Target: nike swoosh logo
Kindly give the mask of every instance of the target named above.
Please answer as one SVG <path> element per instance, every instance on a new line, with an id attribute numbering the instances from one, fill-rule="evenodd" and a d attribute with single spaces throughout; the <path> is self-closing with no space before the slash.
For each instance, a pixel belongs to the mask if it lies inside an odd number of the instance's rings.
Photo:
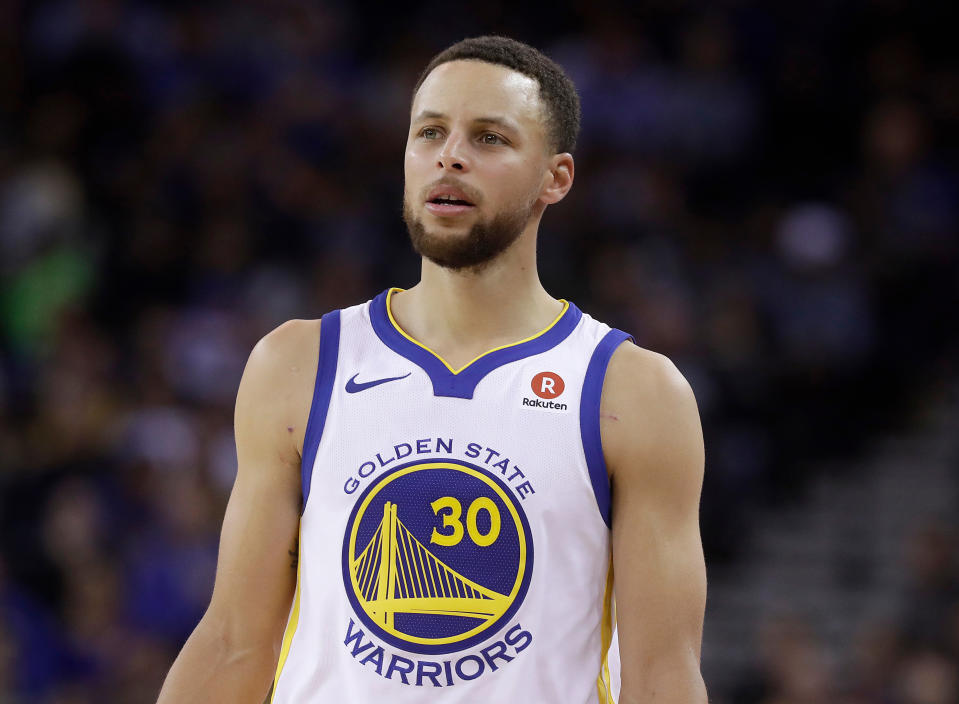
<path id="1" fill-rule="evenodd" d="M 356 382 L 355 380 L 359 374 L 355 374 L 352 378 L 347 381 L 345 389 L 348 393 L 355 393 L 389 382 L 405 378 L 411 375 L 411 371 L 405 375 L 379 379 L 367 382 Z"/>

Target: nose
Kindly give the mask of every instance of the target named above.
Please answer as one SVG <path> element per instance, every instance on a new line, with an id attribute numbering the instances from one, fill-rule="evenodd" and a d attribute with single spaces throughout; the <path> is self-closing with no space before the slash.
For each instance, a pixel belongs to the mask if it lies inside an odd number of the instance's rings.
<path id="1" fill-rule="evenodd" d="M 446 139 L 438 155 L 437 167 L 444 170 L 464 171 L 468 170 L 468 163 L 466 157 L 466 144 L 462 135 L 456 132 L 452 132 Z"/>

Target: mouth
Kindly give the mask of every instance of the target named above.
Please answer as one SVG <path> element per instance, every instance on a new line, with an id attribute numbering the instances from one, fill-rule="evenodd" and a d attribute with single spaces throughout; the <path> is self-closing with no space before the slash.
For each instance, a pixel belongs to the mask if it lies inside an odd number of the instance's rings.
<path id="1" fill-rule="evenodd" d="M 467 213 L 476 207 L 474 203 L 467 199 L 464 193 L 458 189 L 448 186 L 440 186 L 431 191 L 425 204 L 426 209 L 435 215 L 443 217 L 449 217 Z"/>

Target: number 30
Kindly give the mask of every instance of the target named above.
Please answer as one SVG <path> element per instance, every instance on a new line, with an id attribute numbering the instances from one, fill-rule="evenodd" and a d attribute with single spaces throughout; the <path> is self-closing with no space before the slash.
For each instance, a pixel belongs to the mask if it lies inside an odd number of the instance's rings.
<path id="1" fill-rule="evenodd" d="M 501 525 L 501 516 L 495 503 L 487 497 L 479 497 L 472 502 L 467 510 L 466 529 L 472 541 L 478 546 L 485 547 L 494 543 L 498 537 Z M 455 497 L 445 496 L 432 502 L 431 507 L 436 515 L 442 515 L 444 528 L 452 528 L 451 532 L 441 533 L 436 527 L 432 530 L 431 543 L 449 547 L 459 544 L 463 538 L 464 528 L 461 520 L 462 510 L 461 504 Z M 477 516 L 482 509 L 488 513 L 490 520 L 490 529 L 485 534 L 480 532 L 477 523 Z M 449 513 L 439 513 L 445 509 L 449 509 Z"/>

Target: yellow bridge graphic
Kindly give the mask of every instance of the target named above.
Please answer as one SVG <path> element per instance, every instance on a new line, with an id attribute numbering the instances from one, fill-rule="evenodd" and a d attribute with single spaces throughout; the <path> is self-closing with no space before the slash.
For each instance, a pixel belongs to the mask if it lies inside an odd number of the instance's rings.
<path id="1" fill-rule="evenodd" d="M 500 617 L 509 606 L 509 597 L 486 588 L 466 578 L 441 561 L 416 539 L 397 517 L 397 505 L 388 501 L 384 506 L 383 518 L 367 546 L 352 562 L 352 570 L 360 601 L 364 609 L 379 623 L 393 629 L 395 613 L 433 614 L 483 618 L 488 622 Z"/>

